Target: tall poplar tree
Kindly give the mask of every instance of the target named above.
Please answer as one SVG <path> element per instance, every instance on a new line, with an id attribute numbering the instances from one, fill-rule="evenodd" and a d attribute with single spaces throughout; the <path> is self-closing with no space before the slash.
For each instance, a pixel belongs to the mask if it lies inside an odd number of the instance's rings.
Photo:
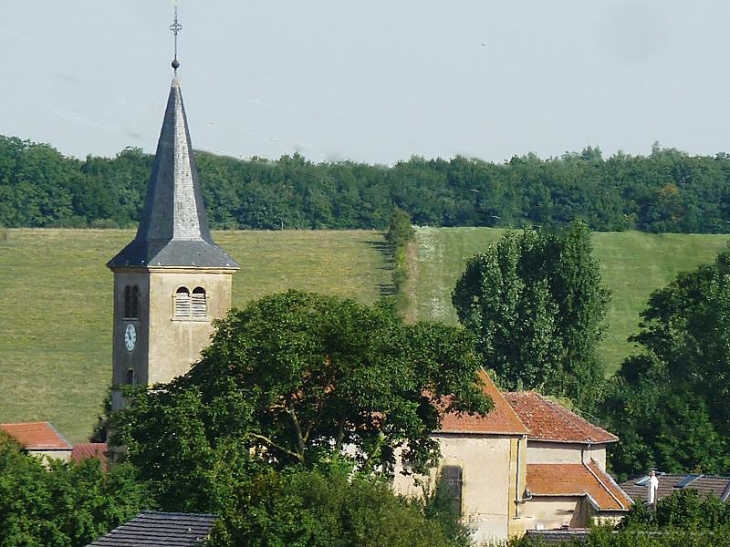
<path id="1" fill-rule="evenodd" d="M 461 323 L 477 335 L 484 366 L 495 371 L 505 389 L 537 389 L 549 394 L 569 397 L 582 408 L 591 409 L 603 381 L 603 369 L 596 353 L 596 347 L 603 334 L 603 324 L 610 293 L 601 283 L 599 265 L 593 254 L 589 231 L 585 224 L 576 221 L 567 232 L 546 232 L 532 228 L 506 234 L 499 242 L 468 260 L 465 272 L 458 281 L 452 295 L 452 300 Z"/>

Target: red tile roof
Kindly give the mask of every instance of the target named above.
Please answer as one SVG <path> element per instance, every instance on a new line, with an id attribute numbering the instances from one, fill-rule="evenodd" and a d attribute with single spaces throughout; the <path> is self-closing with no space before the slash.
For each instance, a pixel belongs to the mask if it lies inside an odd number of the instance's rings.
<path id="1" fill-rule="evenodd" d="M 483 388 L 483 392 L 491 398 L 494 404 L 493 409 L 484 417 L 476 415 L 450 413 L 442 415 L 442 422 L 439 432 L 448 433 L 495 434 L 516 434 L 523 435 L 528 433 L 527 429 L 485 371 L 480 371 L 479 375 Z"/>
<path id="2" fill-rule="evenodd" d="M 527 464 L 527 487 L 534 496 L 588 496 L 592 504 L 600 511 L 625 511 L 632 505 L 632 501 L 615 482 L 595 461 L 591 460 L 590 464 Z"/>
<path id="3" fill-rule="evenodd" d="M 529 430 L 528 440 L 591 444 L 596 443 L 606 443 L 618 441 L 618 437 L 599 427 L 594 425 L 567 409 L 535 392 L 508 392 L 504 396 L 521 420 Z"/>
<path id="4" fill-rule="evenodd" d="M 85 459 L 94 458 L 100 460 L 104 469 L 106 469 L 107 457 L 106 458 L 107 448 L 107 443 L 82 443 L 73 445 L 71 456 L 71 460 L 75 462 L 79 462 Z"/>
<path id="5" fill-rule="evenodd" d="M 72 448 L 70 444 L 49 422 L 32 422 L 30 423 L 10 423 L 0 424 L 0 428 L 9 434 L 28 450 L 71 450 Z"/>

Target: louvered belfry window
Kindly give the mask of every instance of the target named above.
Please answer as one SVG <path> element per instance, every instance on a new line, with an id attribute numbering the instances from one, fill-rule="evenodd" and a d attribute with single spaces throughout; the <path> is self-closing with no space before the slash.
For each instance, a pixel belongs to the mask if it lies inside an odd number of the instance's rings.
<path id="1" fill-rule="evenodd" d="M 189 290 L 185 287 L 179 287 L 175 293 L 174 306 L 174 317 L 180 319 L 189 319 L 191 315 L 191 298 Z"/>
<path id="2" fill-rule="evenodd" d="M 126 286 L 124 290 L 124 313 L 123 315 L 125 319 L 139 319 L 139 288 L 136 286 Z"/>
<path id="3" fill-rule="evenodd" d="M 193 291 L 192 296 L 192 302 L 191 317 L 194 319 L 205 319 L 207 316 L 207 307 L 206 292 L 204 288 L 200 287 L 196 287 Z"/>
<path id="4" fill-rule="evenodd" d="M 194 288 L 192 292 L 186 287 L 181 287 L 177 289 L 174 299 L 174 318 L 185 320 L 202 320 L 207 319 L 207 297 L 205 289 L 199 286 Z"/>

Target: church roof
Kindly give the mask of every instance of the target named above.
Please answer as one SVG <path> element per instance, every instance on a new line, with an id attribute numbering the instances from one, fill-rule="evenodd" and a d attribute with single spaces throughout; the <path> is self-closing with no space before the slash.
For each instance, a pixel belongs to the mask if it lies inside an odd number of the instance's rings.
<path id="1" fill-rule="evenodd" d="M 529 392 L 512 392 L 504 393 L 505 398 L 524 424 L 529 430 L 528 441 L 538 441 L 587 444 L 618 442 L 618 437 L 595 425 L 567 409 L 537 393 Z"/>
<path id="2" fill-rule="evenodd" d="M 473 415 L 465 413 L 447 413 L 442 416 L 441 427 L 438 432 L 443 433 L 457 433 L 501 435 L 520 435 L 527 434 L 528 430 L 486 372 L 482 370 L 479 374 L 483 393 L 491 398 L 495 407 L 485 416 Z"/>
<path id="3" fill-rule="evenodd" d="M 106 264 L 110 268 L 133 267 L 168 267 L 237 268 L 237 264 L 228 254 L 215 244 L 209 230 L 181 92 L 178 80 L 173 79 L 147 191 L 144 209 L 135 239 Z"/>

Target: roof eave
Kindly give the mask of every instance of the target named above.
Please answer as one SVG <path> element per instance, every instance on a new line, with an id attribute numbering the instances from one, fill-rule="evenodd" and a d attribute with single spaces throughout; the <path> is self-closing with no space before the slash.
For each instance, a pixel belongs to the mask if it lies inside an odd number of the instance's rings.
<path id="1" fill-rule="evenodd" d="M 572 444 L 580 444 L 591 445 L 608 444 L 620 441 L 617 437 L 610 440 L 576 440 L 554 439 L 549 439 L 534 437 L 528 434 L 528 442 L 544 442 L 549 443 Z"/>

